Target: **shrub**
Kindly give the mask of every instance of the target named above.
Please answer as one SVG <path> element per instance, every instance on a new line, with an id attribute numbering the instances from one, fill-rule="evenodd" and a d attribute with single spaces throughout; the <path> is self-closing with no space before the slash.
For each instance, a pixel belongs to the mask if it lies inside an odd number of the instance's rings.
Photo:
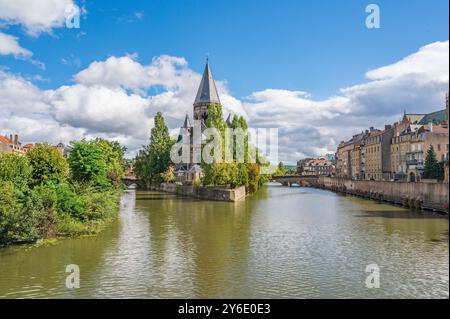
<path id="1" fill-rule="evenodd" d="M 70 149 L 70 154 L 68 160 L 72 175 L 72 179 L 77 182 L 86 183 L 90 183 L 100 189 L 107 189 L 111 187 L 111 183 L 109 181 L 107 176 L 108 166 L 101 147 L 93 141 L 82 140 L 73 143 Z"/>
<path id="2" fill-rule="evenodd" d="M 10 153 L 0 154 L 0 182 L 4 182 L 8 181 L 12 182 L 14 188 L 22 191 L 26 190 L 31 173 L 31 167 L 28 161 L 25 157 L 17 155 L 17 154 Z"/>
<path id="3" fill-rule="evenodd" d="M 50 182 L 57 183 L 64 182 L 68 176 L 68 165 L 64 157 L 60 154 L 58 150 L 52 146 L 47 144 L 38 144 L 28 151 L 26 155 L 32 168 L 31 175 L 31 185 L 33 186 Z"/>
<path id="4" fill-rule="evenodd" d="M 112 191 L 110 192 L 94 192 L 88 193 L 83 195 L 83 200 L 85 204 L 85 212 L 87 220 L 98 220 L 107 219 L 113 216 L 117 210 L 119 205 L 118 198 L 116 192 Z"/>
<path id="5" fill-rule="evenodd" d="M 6 244 L 14 242 L 32 240 L 38 236 L 36 226 L 38 222 L 36 218 L 31 211 L 24 210 L 23 206 L 19 201 L 12 182 L 0 182 L 0 244 Z"/>
<path id="6" fill-rule="evenodd" d="M 50 184 L 43 184 L 37 186 L 30 191 L 26 205 L 26 212 L 34 217 L 36 230 L 39 237 L 47 238 L 56 235 L 56 230 L 58 222 L 57 211 L 57 204 L 58 200 L 54 185 Z"/>

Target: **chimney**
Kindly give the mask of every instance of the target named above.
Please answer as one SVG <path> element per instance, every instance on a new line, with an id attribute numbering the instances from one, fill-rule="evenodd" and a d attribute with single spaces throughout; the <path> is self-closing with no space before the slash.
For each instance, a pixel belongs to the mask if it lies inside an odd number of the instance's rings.
<path id="1" fill-rule="evenodd" d="M 374 129 L 374 127 L 370 127 L 370 133 L 372 133 Z"/>
<path id="2" fill-rule="evenodd" d="M 429 131 L 432 132 L 433 132 L 433 122 L 430 122 L 429 125 Z"/>
<path id="3" fill-rule="evenodd" d="M 14 145 L 18 146 L 17 145 L 19 144 L 18 138 L 18 134 L 15 134 L 14 137 Z"/>
<path id="4" fill-rule="evenodd" d="M 9 139 L 12 144 L 13 142 L 13 136 L 14 135 L 10 134 Z"/>
<path id="5" fill-rule="evenodd" d="M 385 129 L 386 131 L 391 129 L 392 126 L 390 125 L 385 125 Z"/>

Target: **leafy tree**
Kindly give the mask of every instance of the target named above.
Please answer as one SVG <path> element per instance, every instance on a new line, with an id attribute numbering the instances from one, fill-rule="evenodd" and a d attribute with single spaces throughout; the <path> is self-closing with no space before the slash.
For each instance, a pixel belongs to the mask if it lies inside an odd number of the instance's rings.
<path id="1" fill-rule="evenodd" d="M 126 150 L 126 147 L 121 146 L 119 142 L 115 141 L 109 141 L 105 139 L 100 138 L 96 138 L 94 141 L 95 144 L 99 146 L 103 153 L 106 162 L 107 168 L 107 176 L 117 188 L 121 183 L 121 179 L 123 178 L 125 169 L 127 165 L 127 162 L 124 158 L 124 154 Z"/>
<path id="2" fill-rule="evenodd" d="M 260 169 L 259 164 L 255 163 L 248 165 L 248 178 L 249 176 L 248 190 L 250 193 L 254 193 L 259 190 L 260 182 Z"/>
<path id="3" fill-rule="evenodd" d="M 423 178 L 431 179 L 435 179 L 437 177 L 437 173 L 439 168 L 439 165 L 437 159 L 436 154 L 432 145 L 431 145 L 427 152 L 424 169 L 423 176 Z"/>
<path id="4" fill-rule="evenodd" d="M 27 188 L 28 183 L 31 176 L 32 169 L 27 158 L 16 154 L 10 153 L 0 153 L 0 182 L 11 181 L 16 189 L 23 191 Z"/>
<path id="5" fill-rule="evenodd" d="M 282 176 L 286 175 L 286 169 L 283 163 L 284 162 L 280 162 L 278 165 L 277 170 L 275 174 L 278 176 Z"/>
<path id="6" fill-rule="evenodd" d="M 161 174 L 167 171 L 172 162 L 170 158 L 170 151 L 175 141 L 170 138 L 167 126 L 166 126 L 165 121 L 161 112 L 158 112 L 154 119 L 154 127 L 151 129 L 150 144 L 144 147 L 144 148 L 136 158 L 135 163 L 135 173 L 138 178 L 148 184 L 160 184 L 163 180 Z"/>
<path id="7" fill-rule="evenodd" d="M 28 159 L 32 169 L 31 174 L 31 185 L 37 185 L 49 182 L 57 183 L 64 182 L 67 178 L 69 173 L 67 161 L 56 148 L 48 144 L 37 144 L 25 154 Z"/>
<path id="8" fill-rule="evenodd" d="M 33 235 L 34 225 L 30 224 L 30 220 L 27 220 L 22 213 L 22 206 L 18 200 L 12 182 L 0 182 L 0 244 L 21 240 L 25 240 L 29 238 Z"/>
<path id="9" fill-rule="evenodd" d="M 97 187 L 104 189 L 109 188 L 111 184 L 107 177 L 107 174 L 109 166 L 102 148 L 99 144 L 94 141 L 88 141 L 84 140 L 73 142 L 69 149 L 69 156 L 68 160 L 72 174 L 72 178 L 74 181 L 86 183 L 91 183 Z"/>
<path id="10" fill-rule="evenodd" d="M 174 182 L 176 178 L 174 173 L 175 171 L 175 167 L 174 165 L 170 165 L 166 171 L 160 174 L 163 181 L 167 183 L 169 183 Z"/>

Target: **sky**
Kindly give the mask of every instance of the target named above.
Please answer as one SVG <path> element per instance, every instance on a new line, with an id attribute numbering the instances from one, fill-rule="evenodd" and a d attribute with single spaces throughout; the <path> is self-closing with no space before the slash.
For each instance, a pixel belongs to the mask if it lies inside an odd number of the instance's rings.
<path id="1" fill-rule="evenodd" d="M 207 55 L 216 81 L 225 113 L 231 112 L 244 115 L 252 127 L 279 128 L 279 159 L 292 165 L 300 158 L 334 152 L 339 142 L 370 126 L 382 127 L 399 119 L 404 110 L 411 113 L 426 113 L 444 108 L 449 76 L 448 0 L 403 0 L 374 2 L 380 7 L 380 29 L 366 28 L 366 6 L 372 2 L 359 0 L 279 1 L 182 1 L 168 0 L 162 1 L 0 0 L 0 135 L 18 133 L 22 142 L 46 141 L 55 143 L 99 136 L 118 140 L 128 147 L 128 156 L 132 156 L 147 141 L 155 113 L 162 111 L 172 132 L 176 133 L 186 113 L 192 113 L 192 105 Z M 74 27 L 71 15 L 79 15 L 79 27 Z"/>

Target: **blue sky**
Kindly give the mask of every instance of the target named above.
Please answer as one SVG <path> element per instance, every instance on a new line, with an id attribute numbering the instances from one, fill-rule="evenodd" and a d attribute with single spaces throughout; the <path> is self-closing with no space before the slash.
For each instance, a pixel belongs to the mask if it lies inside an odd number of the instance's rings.
<path id="1" fill-rule="evenodd" d="M 72 75 L 95 60 L 102 60 L 112 55 L 120 56 L 129 53 L 138 53 L 140 62 L 146 63 L 154 57 L 163 54 L 185 57 L 192 69 L 202 72 L 205 55 L 209 54 L 216 78 L 227 79 L 230 92 L 239 97 L 244 97 L 255 91 L 267 88 L 280 88 L 306 91 L 319 99 L 337 93 L 339 88 L 349 86 L 360 82 L 368 70 L 391 63 L 429 43 L 448 39 L 448 1 L 442 0 L 421 1 L 415 0 L 377 1 L 381 10 L 381 29 L 370 30 L 365 27 L 365 8 L 369 1 L 332 1 L 328 0 L 310 1 L 255 1 L 251 0 L 241 1 L 114 1 L 85 1 L 87 13 L 81 20 L 80 29 L 56 29 L 53 36 L 21 37 L 23 32 L 21 26 L 11 27 L 8 32 L 21 38 L 21 45 L 34 53 L 34 57 L 46 64 L 46 71 L 41 71 L 24 61 L 19 61 L 11 57 L 0 57 L 0 62 L 15 71 L 25 74 L 40 74 L 50 82 L 40 83 L 41 87 L 50 88 L 70 83 Z M 79 61 L 80 65 L 62 65 L 62 59 Z"/>
<path id="2" fill-rule="evenodd" d="M 165 115 L 170 129 L 175 132 L 186 113 L 192 112 L 192 104 L 207 54 L 210 60 L 225 111 L 244 114 L 252 126 L 280 128 L 280 158 L 290 164 L 305 156 L 315 156 L 334 151 L 338 142 L 370 126 L 382 127 L 398 119 L 403 111 L 424 113 L 443 108 L 448 85 L 448 0 L 414 0 L 376 1 L 381 11 L 381 29 L 366 29 L 366 7 L 371 1 L 352 0 L 278 1 L 235 0 L 219 1 L 147 1 L 17 0 L 0 0 L 0 134 L 19 133 L 24 141 L 68 142 L 73 139 L 99 136 L 119 140 L 129 148 L 131 154 L 147 141 L 154 114 L 161 110 Z M 64 27 L 67 7 L 74 8 L 82 13 L 79 29 Z"/>

